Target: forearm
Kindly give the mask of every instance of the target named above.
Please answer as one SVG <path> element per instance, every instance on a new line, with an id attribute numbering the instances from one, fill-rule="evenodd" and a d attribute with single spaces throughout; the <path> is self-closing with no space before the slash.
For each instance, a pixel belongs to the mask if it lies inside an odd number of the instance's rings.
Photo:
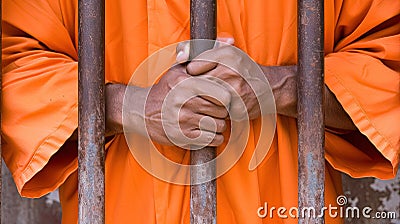
<path id="1" fill-rule="evenodd" d="M 296 71 L 296 66 L 261 66 L 261 67 L 271 86 L 274 96 L 276 104 L 277 113 L 283 115 L 296 118 L 297 116 L 297 104 Z M 126 85 L 120 84 L 107 84 L 105 88 L 106 114 L 106 128 L 105 133 L 106 137 L 123 133 L 122 116 L 122 106 Z M 324 102 L 325 108 L 325 123 L 327 127 L 345 130 L 357 130 L 350 118 L 344 110 L 331 91 L 325 86 Z M 77 132 L 76 130 L 69 140 L 77 140 Z"/>
<path id="2" fill-rule="evenodd" d="M 126 87 L 126 85 L 120 84 L 107 84 L 105 87 L 105 105 L 106 103 L 105 112 L 106 125 L 105 130 L 105 137 L 109 137 L 114 135 L 123 133 L 122 116 L 122 107 L 123 99 Z M 77 128 L 68 140 L 71 141 L 78 141 L 78 132 Z"/>
<path id="3" fill-rule="evenodd" d="M 297 80 L 296 76 L 297 70 L 297 66 L 261 66 L 261 67 L 271 86 L 275 98 L 277 113 L 283 115 L 296 118 L 297 116 Z M 324 97 L 325 125 L 330 128 L 345 130 L 357 130 L 351 119 L 345 111 L 332 92 L 325 86 Z"/>

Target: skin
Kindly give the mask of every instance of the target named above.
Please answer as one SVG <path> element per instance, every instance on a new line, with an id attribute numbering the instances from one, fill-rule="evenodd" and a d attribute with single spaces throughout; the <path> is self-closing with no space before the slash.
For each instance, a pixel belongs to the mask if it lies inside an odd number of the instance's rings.
<path id="1" fill-rule="evenodd" d="M 212 76 L 221 79 L 230 84 L 242 98 L 248 111 L 250 119 L 254 119 L 260 116 L 260 109 L 255 95 L 247 83 L 237 73 L 225 66 L 214 62 L 193 61 L 188 64 L 181 64 L 169 70 L 158 83 L 154 85 L 147 99 L 145 118 L 148 131 L 152 140 L 165 145 L 171 145 L 163 130 L 161 120 L 161 109 L 163 100 L 172 87 L 181 81 L 191 76 Z M 179 123 L 183 133 L 188 137 L 192 138 L 196 137 L 200 134 L 200 130 L 198 126 L 200 119 L 205 116 L 212 118 L 217 125 L 217 132 L 210 146 L 217 146 L 223 143 L 223 138 L 222 133 L 226 128 L 226 118 L 228 113 L 219 101 L 198 96 L 185 103 L 182 108 L 179 115 Z M 272 89 L 276 104 L 276 109 L 278 114 L 295 118 L 297 117 L 297 101 L 296 74 L 297 66 L 293 65 L 289 66 L 260 66 L 265 76 L 268 80 Z M 106 89 L 106 136 L 110 136 L 123 133 L 122 120 L 122 104 L 126 86 L 121 84 L 107 84 Z M 351 131 L 357 129 L 332 92 L 325 86 L 324 98 L 325 102 L 325 126 L 336 131 Z M 226 57 L 229 52 L 217 48 L 212 50 L 212 54 L 221 57 Z M 76 139 L 76 134 L 71 137 Z"/>
<path id="2" fill-rule="evenodd" d="M 216 123 L 216 135 L 214 139 L 210 144 L 212 146 L 216 146 L 221 145 L 224 139 L 222 133 L 226 128 L 226 123 L 225 118 L 227 117 L 228 113 L 222 103 L 209 97 L 204 97 L 198 96 L 193 98 L 192 98 L 185 103 L 183 105 L 179 110 L 179 123 L 183 134 L 190 138 L 195 138 L 199 136 L 201 131 L 209 131 L 214 133 L 208 124 L 200 128 L 199 125 L 200 119 L 206 116 Z M 186 72 L 186 67 L 181 64 L 172 68 L 162 77 L 158 83 L 153 86 L 147 99 L 147 103 L 145 107 L 145 120 L 151 138 L 159 143 L 166 145 L 172 145 L 164 132 L 165 127 L 163 128 L 161 121 L 161 108 L 166 97 L 172 88 L 182 81 L 192 76 Z M 230 95 L 228 91 L 216 91 L 220 94 L 219 99 L 228 104 L 230 100 Z M 203 86 L 203 92 L 198 92 L 201 94 L 206 94 L 208 89 L 211 91 L 218 87 Z M 194 88 L 194 83 L 180 90 L 187 92 Z M 176 99 L 170 106 L 180 104 L 180 99 Z M 113 110 L 114 107 L 109 110 L 112 114 L 121 112 Z M 119 127 L 119 121 L 115 119 L 114 123 Z M 173 134 L 175 130 L 170 130 L 169 133 Z"/>

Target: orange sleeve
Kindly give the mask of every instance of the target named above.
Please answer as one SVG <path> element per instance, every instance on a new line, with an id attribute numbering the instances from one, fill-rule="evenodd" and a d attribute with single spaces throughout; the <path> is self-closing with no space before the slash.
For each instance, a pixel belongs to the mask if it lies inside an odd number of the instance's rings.
<path id="1" fill-rule="evenodd" d="M 72 5 L 68 7 L 57 1 L 4 0 L 3 5 L 3 46 L 2 50 L 3 60 L 2 70 L 3 74 L 2 130 L 3 136 L 2 141 L 3 157 L 12 174 L 20 194 L 29 197 L 39 197 L 55 189 L 62 184 L 65 180 L 77 167 L 76 144 L 64 144 L 77 127 L 77 54 L 75 46 L 74 27 L 74 11 L 63 14 L 61 8 L 73 9 Z M 68 29 L 68 25 L 73 29 Z"/>
<path id="2" fill-rule="evenodd" d="M 327 160 L 337 169 L 347 173 L 354 177 L 373 176 L 384 179 L 393 178 L 398 170 L 400 146 L 400 55 L 400 1 L 344 1 L 337 9 L 339 13 L 335 28 L 335 47 L 333 52 L 326 55 L 325 62 L 325 81 L 330 90 L 334 93 L 359 130 L 378 151 L 371 151 L 369 146 L 361 147 L 353 147 L 361 144 L 359 136 L 357 142 L 343 143 L 340 139 L 328 133 L 327 138 Z"/>

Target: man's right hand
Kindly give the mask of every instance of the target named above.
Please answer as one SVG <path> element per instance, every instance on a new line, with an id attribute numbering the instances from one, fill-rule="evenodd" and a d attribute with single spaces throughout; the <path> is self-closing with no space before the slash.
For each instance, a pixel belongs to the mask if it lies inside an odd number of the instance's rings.
<path id="1" fill-rule="evenodd" d="M 159 82 L 150 88 L 143 89 L 138 87 L 128 86 L 127 96 L 125 96 L 124 108 L 125 112 L 124 116 L 125 128 L 127 127 L 133 131 L 144 134 L 145 124 L 150 138 L 154 141 L 161 144 L 168 145 L 174 144 L 183 147 L 187 147 L 191 145 L 210 146 L 216 146 L 221 145 L 224 139 L 222 133 L 226 128 L 226 118 L 228 114 L 227 110 L 224 105 L 230 105 L 231 95 L 223 86 L 204 78 L 194 78 L 187 74 L 185 65 L 177 65 L 166 72 Z"/>

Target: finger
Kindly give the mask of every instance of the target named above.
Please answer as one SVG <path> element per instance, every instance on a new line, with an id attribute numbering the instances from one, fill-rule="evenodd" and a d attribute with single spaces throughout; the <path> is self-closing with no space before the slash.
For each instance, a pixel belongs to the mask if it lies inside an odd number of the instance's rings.
<path id="1" fill-rule="evenodd" d="M 225 131 L 227 127 L 226 120 L 224 119 L 216 119 L 209 116 L 207 116 L 203 115 L 191 113 L 185 113 L 187 114 L 191 114 L 190 118 L 187 117 L 187 115 L 180 115 L 179 124 L 180 129 L 184 132 L 187 132 L 193 130 L 198 130 L 196 129 L 207 131 L 213 133 L 221 133 Z M 186 112 L 181 113 L 182 114 Z"/>
<path id="2" fill-rule="evenodd" d="M 183 50 L 186 46 L 186 45 L 190 45 L 190 41 L 181 41 L 183 42 L 179 42 L 176 47 L 176 51 L 177 53 Z"/>
<path id="3" fill-rule="evenodd" d="M 197 97 L 193 98 L 184 104 L 184 109 L 188 109 L 193 111 L 199 114 L 201 114 L 209 116 L 216 118 L 220 118 L 222 119 L 227 117 L 228 113 L 227 109 L 223 106 L 221 106 L 221 102 L 220 102 L 214 98 L 205 96 L 204 98 L 202 97 Z"/>
<path id="4" fill-rule="evenodd" d="M 212 141 L 208 146 L 216 147 L 221 145 L 224 141 L 224 136 L 221 134 L 217 134 Z"/>
<path id="5" fill-rule="evenodd" d="M 186 138 L 181 132 L 182 128 L 180 127 L 181 115 L 180 111 L 185 103 L 189 100 L 197 96 L 209 96 L 214 98 L 224 105 L 229 105 L 231 96 L 229 92 L 221 85 L 215 82 L 202 78 L 189 77 L 175 85 L 168 93 L 163 102 L 162 111 L 163 118 L 161 119 L 166 135 L 175 142 L 177 146 L 191 144 L 192 141 L 197 141 L 197 139 L 193 140 Z M 200 142 L 207 145 L 215 138 L 209 133 L 204 133 L 208 136 L 199 136 Z M 186 127 L 182 130 L 188 130 Z M 190 118 L 185 119 L 190 121 Z M 198 127 L 198 124 L 194 127 Z"/>
<path id="6" fill-rule="evenodd" d="M 219 118 L 225 118 L 228 114 L 227 109 L 230 104 L 225 104 L 227 103 L 222 102 L 217 98 L 215 98 L 211 96 L 203 95 L 205 96 L 199 96 L 202 98 L 206 101 L 210 102 L 210 112 L 208 112 L 206 113 L 211 115 L 209 116 L 213 116 Z"/>
<path id="7" fill-rule="evenodd" d="M 233 37 L 229 34 L 221 33 L 217 38 L 216 44 L 218 44 L 218 42 L 229 45 L 233 45 L 235 41 Z M 188 54 L 189 54 L 190 45 L 190 41 L 185 41 L 178 43 L 178 44 L 176 48 L 177 56 L 179 53 L 180 52 L 184 52 Z M 217 45 L 215 46 L 219 46 L 221 45 Z"/>
<path id="8" fill-rule="evenodd" d="M 190 50 L 190 41 L 183 41 L 185 42 L 181 42 L 177 45 L 176 50 L 177 54 L 176 59 L 177 63 L 183 63 L 189 60 Z"/>
<path id="9" fill-rule="evenodd" d="M 221 119 L 215 119 L 208 116 L 202 116 L 200 120 L 198 125 L 200 130 L 202 130 L 214 133 L 221 133 L 225 131 L 226 129 L 226 121 Z"/>
<path id="10" fill-rule="evenodd" d="M 188 84 L 191 84 L 191 87 L 194 94 L 198 96 L 202 96 L 204 98 L 210 99 L 211 102 L 216 104 L 217 105 L 228 107 L 229 104 L 231 100 L 231 95 L 229 91 L 223 86 L 214 81 L 203 78 L 197 77 L 199 78 L 191 78 Z"/>
<path id="11" fill-rule="evenodd" d="M 217 41 L 222 42 L 229 45 L 233 45 L 234 43 L 235 42 L 233 37 L 217 37 Z"/>
<path id="12" fill-rule="evenodd" d="M 223 42 L 227 44 L 233 45 L 235 40 L 234 41 L 233 35 L 229 34 L 231 33 L 223 32 L 219 32 L 217 36 L 217 41 Z"/>
<path id="13" fill-rule="evenodd" d="M 216 48 L 209 50 L 203 52 L 193 59 L 191 63 L 189 64 L 193 64 L 193 69 L 196 68 L 205 66 L 209 66 L 211 65 L 203 64 L 197 65 L 197 63 L 201 62 L 216 63 L 220 64 L 229 65 L 229 67 L 233 67 L 237 70 L 236 66 L 242 66 L 243 64 L 242 60 L 244 59 L 241 54 L 240 50 L 230 45 L 224 44 L 220 44 L 218 48 Z M 193 62 L 198 62 L 196 63 Z"/>
<path id="14" fill-rule="evenodd" d="M 206 99 L 211 99 L 210 101 L 216 105 L 228 107 L 231 100 L 231 96 L 229 91 L 222 85 L 216 82 L 211 80 L 204 77 L 190 77 L 184 79 L 177 84 L 172 86 L 165 99 L 163 104 L 173 105 L 178 108 L 182 107 L 187 101 L 195 97 L 200 96 Z"/>
<path id="15" fill-rule="evenodd" d="M 193 130 L 188 133 L 187 137 L 191 139 L 190 144 L 190 145 L 197 146 L 202 146 L 200 147 L 195 147 L 199 149 L 207 146 L 211 146 L 215 147 L 220 145 L 223 143 L 224 139 L 223 135 L 221 134 L 206 131 L 196 129 L 198 130 Z"/>
<path id="16" fill-rule="evenodd" d="M 200 75 L 206 72 L 208 72 L 212 70 L 217 67 L 218 64 L 226 64 L 220 62 L 227 62 L 231 61 L 232 65 L 237 63 L 238 58 L 233 54 L 235 53 L 231 46 L 229 46 L 225 44 L 224 44 L 222 45 L 221 45 L 217 48 L 205 51 L 192 60 L 187 66 L 186 70 L 187 70 L 188 74 L 193 75 Z"/>
<path id="17" fill-rule="evenodd" d="M 201 60 L 193 60 L 186 66 L 187 73 L 193 76 L 200 75 L 214 69 L 218 64 L 217 62 Z"/>
<path id="18" fill-rule="evenodd" d="M 217 41 L 215 43 L 214 48 L 217 48 L 223 46 L 230 45 L 234 45 L 234 41 L 235 42 L 233 37 L 217 37 Z"/>
<path id="19" fill-rule="evenodd" d="M 176 52 L 177 52 L 176 61 L 178 63 L 184 63 L 188 61 L 190 57 L 190 42 L 186 42 L 178 44 Z M 234 43 L 234 42 L 233 38 L 221 38 L 220 41 L 216 41 L 215 44 L 214 48 L 217 48 L 228 45 L 233 45 Z M 213 66 L 210 66 L 212 67 L 208 69 L 212 69 Z"/>

